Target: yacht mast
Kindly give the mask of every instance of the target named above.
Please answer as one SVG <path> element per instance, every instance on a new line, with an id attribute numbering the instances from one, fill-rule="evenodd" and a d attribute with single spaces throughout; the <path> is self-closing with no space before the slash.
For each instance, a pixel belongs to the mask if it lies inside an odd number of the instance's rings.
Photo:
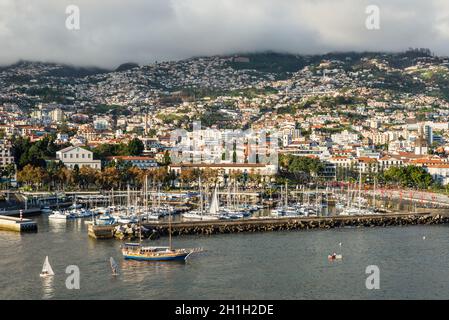
<path id="1" fill-rule="evenodd" d="M 169 249 L 172 250 L 172 237 L 171 222 L 171 210 L 167 210 L 169 211 Z"/>
<path id="2" fill-rule="evenodd" d="M 361 209 L 361 180 L 362 176 L 361 173 L 361 169 L 359 166 L 359 182 L 358 199 L 358 208 L 360 212 Z"/>

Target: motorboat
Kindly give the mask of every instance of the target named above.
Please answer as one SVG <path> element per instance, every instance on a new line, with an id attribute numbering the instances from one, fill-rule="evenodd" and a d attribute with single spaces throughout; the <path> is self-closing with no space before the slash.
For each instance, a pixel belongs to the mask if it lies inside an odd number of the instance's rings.
<path id="1" fill-rule="evenodd" d="M 50 218 L 48 219 L 57 220 L 63 220 L 74 219 L 75 217 L 73 214 L 69 213 L 67 213 L 59 211 L 53 211 L 53 213 L 48 216 Z"/>

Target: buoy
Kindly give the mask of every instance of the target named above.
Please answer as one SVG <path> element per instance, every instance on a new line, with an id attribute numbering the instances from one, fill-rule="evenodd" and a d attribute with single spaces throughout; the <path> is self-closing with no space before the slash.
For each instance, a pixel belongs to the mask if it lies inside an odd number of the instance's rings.
<path id="1" fill-rule="evenodd" d="M 427 239 L 425 238 L 427 237 L 423 236 L 423 240 Z"/>

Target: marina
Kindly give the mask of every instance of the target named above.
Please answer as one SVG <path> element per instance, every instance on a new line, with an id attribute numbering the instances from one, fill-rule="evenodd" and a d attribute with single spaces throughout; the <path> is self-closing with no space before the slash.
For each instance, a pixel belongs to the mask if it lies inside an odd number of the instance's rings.
<path id="1" fill-rule="evenodd" d="M 439 223 L 445 223 L 445 214 L 449 204 L 449 198 L 445 195 L 402 190 L 362 189 L 360 183 L 343 187 L 307 189 L 300 187 L 279 186 L 279 193 L 273 195 L 274 199 L 261 196 L 262 190 L 241 194 L 236 186 L 228 188 L 228 192 L 218 188 L 202 187 L 199 180 L 199 192 L 169 193 L 154 189 L 150 192 L 148 184 L 144 184 L 142 192 L 131 190 L 87 193 L 81 195 L 67 194 L 60 195 L 55 199 L 66 199 L 62 205 L 57 201 L 51 205 L 46 202 L 49 196 L 44 194 L 32 196 L 33 203 L 42 203 L 40 208 L 11 209 L 3 211 L 12 216 L 19 216 L 21 211 L 24 216 L 30 217 L 40 214 L 46 215 L 51 220 L 63 220 L 81 219 L 88 227 L 88 236 L 97 239 L 135 239 L 142 228 L 144 238 L 154 239 L 167 234 L 167 217 L 172 216 L 173 224 L 173 235 L 186 234 L 207 234 L 324 228 L 333 228 L 347 225 L 358 226 L 379 226 L 393 224 L 416 224 L 438 215 L 443 217 Z M 12 228 L 10 221 L 6 221 L 4 228 Z M 181 203 L 175 199 L 184 199 Z"/>

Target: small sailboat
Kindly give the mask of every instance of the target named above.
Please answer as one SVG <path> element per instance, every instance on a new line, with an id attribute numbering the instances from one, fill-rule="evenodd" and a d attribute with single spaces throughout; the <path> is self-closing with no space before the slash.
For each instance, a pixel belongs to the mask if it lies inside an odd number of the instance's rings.
<path id="1" fill-rule="evenodd" d="M 193 210 L 189 212 L 182 214 L 182 217 L 187 220 L 218 220 L 220 217 L 219 211 L 220 212 L 219 206 L 218 191 L 216 186 L 211 199 L 211 203 L 209 207 L 209 214 L 204 214 L 204 210 L 203 195 L 201 187 L 201 180 L 199 177 L 199 195 L 200 201 L 199 210 Z"/>
<path id="2" fill-rule="evenodd" d="M 49 262 L 48 256 L 46 256 L 41 273 L 40 272 L 40 277 L 45 277 L 54 276 L 54 273 L 52 268 Z"/>
<path id="3" fill-rule="evenodd" d="M 114 259 L 112 258 L 114 257 L 110 257 L 110 263 L 112 271 L 112 275 L 116 276 L 119 275 L 119 270 L 118 265 Z"/>

